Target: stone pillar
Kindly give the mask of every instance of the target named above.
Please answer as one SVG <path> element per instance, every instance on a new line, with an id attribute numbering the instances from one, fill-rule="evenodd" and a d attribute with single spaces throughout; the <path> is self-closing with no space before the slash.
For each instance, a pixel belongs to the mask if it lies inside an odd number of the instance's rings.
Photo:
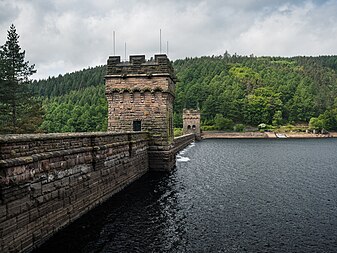
<path id="1" fill-rule="evenodd" d="M 107 75 L 105 76 L 106 94 L 108 102 L 108 130 L 115 132 L 138 131 L 148 131 L 150 136 L 149 147 L 149 164 L 150 170 L 161 170 L 166 171 L 172 169 L 175 165 L 175 155 L 173 152 L 173 104 L 175 96 L 175 85 L 176 79 L 173 68 L 171 63 L 164 53 L 159 55 L 155 55 L 154 59 L 147 61 L 144 55 L 134 55 L 129 57 L 129 62 L 120 62 L 120 56 L 110 56 L 107 62 Z"/>
<path id="2" fill-rule="evenodd" d="M 201 110 L 184 109 L 183 112 L 183 135 L 192 133 L 196 135 L 196 139 L 199 140 L 201 139 L 200 118 L 201 120 L 200 111 Z"/>

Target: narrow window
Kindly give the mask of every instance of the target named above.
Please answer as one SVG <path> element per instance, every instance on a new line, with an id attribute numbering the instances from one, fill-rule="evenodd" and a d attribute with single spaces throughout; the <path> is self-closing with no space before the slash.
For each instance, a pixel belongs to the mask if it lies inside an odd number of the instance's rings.
<path id="1" fill-rule="evenodd" d="M 192 126 L 188 125 L 187 129 L 191 129 L 191 127 Z"/>
<path id="2" fill-rule="evenodd" d="M 195 130 L 196 128 L 195 124 L 194 126 L 193 124 L 192 129 Z"/>
<path id="3" fill-rule="evenodd" d="M 133 131 L 141 131 L 141 121 L 137 120 L 135 121 L 133 121 Z"/>

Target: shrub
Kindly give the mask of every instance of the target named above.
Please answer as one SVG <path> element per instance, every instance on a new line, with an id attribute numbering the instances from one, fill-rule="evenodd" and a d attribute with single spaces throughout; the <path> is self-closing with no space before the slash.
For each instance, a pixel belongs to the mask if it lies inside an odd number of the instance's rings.
<path id="1" fill-rule="evenodd" d="M 205 126 L 201 126 L 201 130 L 204 131 L 213 131 L 218 129 L 214 126 L 211 126 L 207 125 Z"/>
<path id="2" fill-rule="evenodd" d="M 320 119 L 315 117 L 312 117 L 309 122 L 309 129 L 314 130 L 322 130 L 324 128 L 324 124 L 323 120 Z"/>
<path id="3" fill-rule="evenodd" d="M 215 118 L 214 119 L 215 125 L 218 130 L 224 130 L 228 129 L 226 130 L 232 129 L 233 125 L 233 121 L 231 119 L 225 118 L 224 118 L 222 114 L 216 114 Z"/>
<path id="4" fill-rule="evenodd" d="M 245 130 L 245 126 L 242 124 L 236 124 L 234 127 L 234 131 L 239 132 L 243 132 Z"/>
<path id="5" fill-rule="evenodd" d="M 296 126 L 294 125 L 288 124 L 284 126 L 280 126 L 277 130 L 277 131 L 282 132 L 305 132 L 307 128 L 307 126 L 305 125 L 296 125 Z"/>
<path id="6" fill-rule="evenodd" d="M 277 127 L 263 123 L 262 123 L 258 125 L 258 128 L 260 132 L 268 131 L 272 131 L 276 129 Z"/>
<path id="7" fill-rule="evenodd" d="M 183 129 L 181 128 L 174 128 L 174 137 L 177 137 L 182 135 L 183 133 Z"/>
<path id="8" fill-rule="evenodd" d="M 278 110 L 279 111 L 276 111 L 273 117 L 272 123 L 274 126 L 278 126 L 282 125 L 283 120 L 282 115 L 282 111 Z"/>

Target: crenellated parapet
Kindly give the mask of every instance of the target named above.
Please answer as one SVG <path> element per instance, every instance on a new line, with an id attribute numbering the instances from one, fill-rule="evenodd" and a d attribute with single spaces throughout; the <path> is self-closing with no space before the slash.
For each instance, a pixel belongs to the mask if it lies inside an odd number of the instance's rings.
<path id="1" fill-rule="evenodd" d="M 188 109 L 183 109 L 183 119 L 200 119 L 200 110 Z"/>
<path id="2" fill-rule="evenodd" d="M 131 93 L 138 92 L 144 92 L 149 91 L 153 93 L 157 91 L 169 93 L 173 96 L 175 95 L 175 87 L 176 77 L 171 63 L 166 55 L 160 54 L 162 55 L 155 55 L 154 59 L 146 61 L 145 59 L 145 55 L 136 55 L 130 56 L 129 62 L 120 62 L 120 56 L 110 56 L 107 62 L 106 87 L 106 94 L 117 92 L 120 93 L 127 92 Z M 161 78 L 165 78 L 168 82 L 157 82 Z"/>
<path id="3" fill-rule="evenodd" d="M 131 55 L 128 62 L 121 62 L 120 56 L 110 56 L 107 62 L 107 76 L 112 77 L 121 77 L 125 78 L 135 76 L 145 76 L 149 78 L 153 76 L 166 76 L 170 77 L 174 81 L 176 81 L 176 76 L 175 76 L 173 67 L 168 57 L 164 54 L 159 54 L 148 60 L 145 59 L 145 55 Z"/>

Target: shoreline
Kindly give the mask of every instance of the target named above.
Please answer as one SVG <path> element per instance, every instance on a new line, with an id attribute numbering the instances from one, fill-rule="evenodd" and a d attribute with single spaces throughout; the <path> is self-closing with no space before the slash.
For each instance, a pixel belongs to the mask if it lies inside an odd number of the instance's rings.
<path id="1" fill-rule="evenodd" d="M 316 139 L 337 138 L 337 132 L 332 132 L 328 134 L 324 134 L 302 133 L 289 133 L 267 132 L 262 132 L 264 133 L 258 132 L 222 132 L 204 131 L 206 132 L 202 132 L 201 137 L 203 139 Z"/>

